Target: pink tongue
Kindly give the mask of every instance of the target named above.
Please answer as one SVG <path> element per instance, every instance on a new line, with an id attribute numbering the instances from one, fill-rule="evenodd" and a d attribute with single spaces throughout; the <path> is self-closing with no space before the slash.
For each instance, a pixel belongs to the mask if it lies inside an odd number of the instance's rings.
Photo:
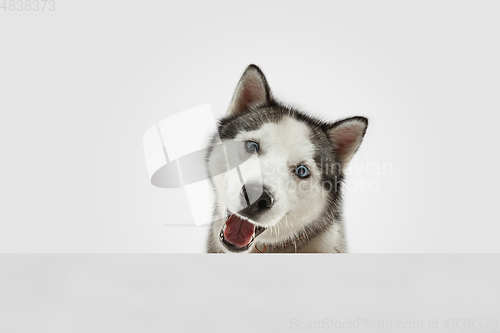
<path id="1" fill-rule="evenodd" d="M 226 228 L 224 232 L 224 236 L 228 242 L 238 247 L 245 247 L 251 241 L 254 230 L 254 225 L 246 221 L 241 219 L 235 215 L 233 213 L 226 223 Z"/>

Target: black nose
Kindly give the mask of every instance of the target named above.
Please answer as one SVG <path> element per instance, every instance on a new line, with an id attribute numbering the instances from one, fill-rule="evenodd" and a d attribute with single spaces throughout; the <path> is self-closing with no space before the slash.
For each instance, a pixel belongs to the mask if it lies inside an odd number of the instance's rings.
<path id="1" fill-rule="evenodd" d="M 261 185 L 247 184 L 242 187 L 241 194 L 241 200 L 246 208 L 240 213 L 250 218 L 272 207 L 274 202 L 273 196 L 269 190 Z"/>

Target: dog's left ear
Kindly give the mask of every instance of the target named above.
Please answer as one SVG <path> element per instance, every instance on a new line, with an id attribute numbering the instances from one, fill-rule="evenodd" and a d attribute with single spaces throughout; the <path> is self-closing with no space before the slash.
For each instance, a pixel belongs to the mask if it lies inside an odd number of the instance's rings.
<path id="1" fill-rule="evenodd" d="M 359 147 L 366 132 L 368 124 L 368 119 L 364 117 L 353 117 L 341 120 L 326 126 L 325 131 L 329 137 L 334 150 L 337 156 L 338 161 L 341 165 L 343 170 L 347 166 L 352 157 Z"/>
<path id="2" fill-rule="evenodd" d="M 237 115 L 253 107 L 269 104 L 272 100 L 270 88 L 262 71 L 256 65 L 250 64 L 243 74 L 237 86 L 228 110 L 228 115 Z"/>

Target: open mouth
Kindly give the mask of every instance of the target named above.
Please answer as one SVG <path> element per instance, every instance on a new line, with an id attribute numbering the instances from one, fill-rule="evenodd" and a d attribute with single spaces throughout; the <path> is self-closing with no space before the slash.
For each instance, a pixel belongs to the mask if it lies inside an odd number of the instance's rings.
<path id="1" fill-rule="evenodd" d="M 253 243 L 256 237 L 260 235 L 265 229 L 264 227 L 258 226 L 243 218 L 235 214 L 228 213 L 225 224 L 221 228 L 219 236 L 220 240 L 225 246 L 229 250 L 232 252 L 238 252 L 247 251 Z"/>

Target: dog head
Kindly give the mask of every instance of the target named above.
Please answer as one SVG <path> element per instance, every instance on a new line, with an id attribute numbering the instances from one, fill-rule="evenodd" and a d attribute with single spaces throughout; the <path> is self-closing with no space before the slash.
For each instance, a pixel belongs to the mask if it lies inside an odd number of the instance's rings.
<path id="1" fill-rule="evenodd" d="M 227 114 L 219 123 L 219 135 L 223 143 L 209 153 L 208 168 L 215 188 L 219 213 L 227 218 L 220 225 L 219 239 L 227 250 L 235 252 L 249 251 L 258 235 L 258 242 L 277 244 L 294 238 L 307 228 L 337 217 L 340 201 L 340 188 L 343 178 L 342 172 L 360 145 L 369 122 L 363 117 L 353 117 L 331 123 L 320 120 L 292 108 L 283 106 L 274 99 L 264 74 L 256 65 L 249 65 L 238 83 Z"/>

